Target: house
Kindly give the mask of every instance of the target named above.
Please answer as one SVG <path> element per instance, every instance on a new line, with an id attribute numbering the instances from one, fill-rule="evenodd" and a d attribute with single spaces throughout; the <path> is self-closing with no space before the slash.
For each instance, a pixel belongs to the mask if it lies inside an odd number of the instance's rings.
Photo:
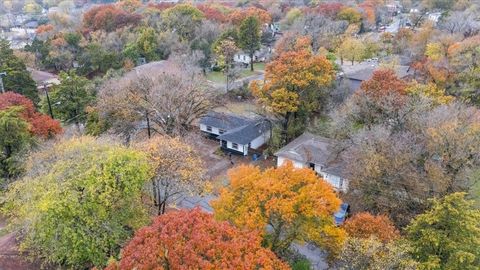
<path id="1" fill-rule="evenodd" d="M 258 118 L 250 119 L 229 114 L 215 112 L 211 112 L 200 119 L 200 130 L 210 137 L 218 140 L 222 149 L 235 153 L 244 155 L 248 155 L 250 149 L 258 149 L 270 139 L 271 129 L 271 123 L 266 118 Z"/>
<path id="2" fill-rule="evenodd" d="M 254 54 L 253 58 L 253 62 L 265 62 L 272 51 L 270 47 L 262 47 L 261 49 L 256 51 Z M 251 59 L 248 53 L 242 51 L 235 54 L 233 60 L 237 63 L 241 63 L 247 65 L 251 64 L 250 63 Z"/>
<path id="3" fill-rule="evenodd" d="M 275 153 L 277 160 L 277 166 L 281 166 L 288 161 L 292 162 L 293 166 L 297 168 L 311 168 L 319 175 L 339 191 L 346 192 L 348 188 L 348 181 L 346 178 L 346 165 L 339 154 L 334 151 L 334 141 L 332 140 L 306 132 L 285 146 Z"/>
<path id="4" fill-rule="evenodd" d="M 362 82 L 370 79 L 375 71 L 381 68 L 378 63 L 378 60 L 372 60 L 370 59 L 366 61 L 353 66 L 345 65 L 341 66 L 344 72 L 339 75 L 341 80 L 346 80 L 350 91 L 352 93 L 359 89 Z M 395 72 L 399 79 L 405 79 L 410 76 L 413 76 L 414 72 L 413 68 L 407 65 L 397 65 L 395 68 Z"/>

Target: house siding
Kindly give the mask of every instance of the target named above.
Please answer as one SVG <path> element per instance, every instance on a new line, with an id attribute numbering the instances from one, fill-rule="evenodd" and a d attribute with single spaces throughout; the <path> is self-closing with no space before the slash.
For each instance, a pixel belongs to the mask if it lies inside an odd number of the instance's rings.
<path id="1" fill-rule="evenodd" d="M 319 165 L 315 164 L 314 171 L 319 175 L 327 182 L 333 186 L 336 189 L 343 192 L 346 192 L 348 188 L 348 180 L 335 175 L 329 174 L 322 171 L 322 167 Z M 282 166 L 285 162 L 290 161 L 292 162 L 294 167 L 297 168 L 309 168 L 309 164 L 308 164 L 294 160 L 292 160 L 282 157 L 277 157 L 277 167 Z"/>
<path id="2" fill-rule="evenodd" d="M 270 131 L 268 131 L 251 141 L 250 146 L 250 148 L 255 149 L 257 149 L 263 145 L 267 142 L 270 136 Z"/>
<path id="3" fill-rule="evenodd" d="M 233 143 L 229 141 L 227 141 L 227 149 L 228 149 L 239 152 L 239 153 L 243 153 L 243 155 L 248 155 L 248 145 L 246 145 L 238 144 L 238 148 L 237 149 L 233 148 Z"/>
<path id="4" fill-rule="evenodd" d="M 203 124 L 200 124 L 200 130 L 205 132 L 208 133 L 216 135 L 220 135 L 219 130 L 219 128 L 213 127 L 212 126 L 212 131 L 209 131 L 207 130 L 207 126 Z"/>

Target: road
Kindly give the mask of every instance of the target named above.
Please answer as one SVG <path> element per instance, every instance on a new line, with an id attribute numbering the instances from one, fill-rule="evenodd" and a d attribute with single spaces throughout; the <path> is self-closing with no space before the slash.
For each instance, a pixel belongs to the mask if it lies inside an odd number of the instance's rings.
<path id="1" fill-rule="evenodd" d="M 263 73 L 253 75 L 239 79 L 235 80 L 234 82 L 230 84 L 229 89 L 229 91 L 241 88 L 245 83 L 249 83 L 254 80 L 258 80 L 263 81 L 264 79 L 264 74 L 262 70 L 261 72 Z M 217 89 L 222 92 L 225 93 L 227 92 L 225 84 L 211 81 L 208 81 L 213 88 Z"/>

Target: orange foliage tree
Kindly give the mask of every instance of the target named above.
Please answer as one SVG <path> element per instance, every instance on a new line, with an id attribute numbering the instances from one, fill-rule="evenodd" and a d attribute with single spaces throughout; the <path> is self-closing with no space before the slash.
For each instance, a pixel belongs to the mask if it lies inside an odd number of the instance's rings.
<path id="1" fill-rule="evenodd" d="M 313 170 L 294 168 L 290 162 L 283 166 L 262 171 L 258 167 L 250 166 L 240 166 L 229 171 L 228 176 L 231 184 L 221 191 L 220 197 L 211 203 L 214 209 L 215 217 L 221 220 L 227 220 L 240 228 L 255 230 L 262 230 L 267 245 L 277 254 L 281 254 L 288 249 L 293 241 L 312 241 L 334 254 L 338 250 L 345 238 L 345 232 L 340 228 L 335 226 L 333 222 L 333 213 L 338 210 L 341 202 L 331 186 L 326 182 L 317 176 Z"/>
<path id="2" fill-rule="evenodd" d="M 353 217 L 347 220 L 344 226 L 345 231 L 347 232 L 349 236 L 359 238 L 368 238 L 374 236 L 380 240 L 384 242 L 388 242 L 397 239 L 399 236 L 399 231 L 395 227 L 391 220 L 387 216 L 383 215 L 375 216 L 367 212 L 363 212 L 354 215 Z"/>
<path id="3" fill-rule="evenodd" d="M 257 232 L 242 231 L 225 222 L 216 221 L 211 214 L 201 212 L 198 208 L 193 210 L 174 211 L 155 218 L 152 225 L 140 229 L 122 251 L 121 261 L 108 265 L 107 270 L 138 269 L 136 270 L 159 269 L 246 269 L 290 269 L 287 265 L 278 259 L 275 254 L 261 246 L 261 238 Z"/>
<path id="4" fill-rule="evenodd" d="M 267 64 L 264 82 L 252 81 L 251 88 L 253 94 L 261 104 L 265 105 L 267 109 L 283 118 L 283 141 L 289 141 L 295 134 L 286 135 L 290 120 L 293 114 L 301 108 L 306 112 L 311 112 L 319 109 L 322 91 L 325 87 L 330 85 L 334 77 L 334 68 L 330 61 L 323 55 L 314 55 L 311 50 L 309 38 L 302 37 L 297 39 L 295 44 L 291 50 L 281 52 L 277 58 Z"/>
<path id="5" fill-rule="evenodd" d="M 265 10 L 255 7 L 250 7 L 246 9 L 238 9 L 231 13 L 229 17 L 230 17 L 231 22 L 238 25 L 239 24 L 245 19 L 252 16 L 257 18 L 261 23 L 270 23 L 272 19 L 270 14 Z"/>
<path id="6" fill-rule="evenodd" d="M 376 101 L 380 101 L 389 95 L 393 94 L 400 97 L 406 95 L 406 89 L 408 85 L 405 81 L 397 77 L 394 71 L 390 69 L 381 69 L 376 71 L 375 71 L 370 79 L 362 82 L 361 86 L 361 90 L 368 96 Z M 399 97 L 398 103 L 403 102 L 403 100 Z"/>
<path id="7" fill-rule="evenodd" d="M 33 135 L 38 136 L 43 138 L 47 138 L 62 132 L 61 126 L 59 122 L 46 115 L 37 112 L 33 103 L 33 102 L 24 96 L 17 93 L 11 92 L 7 92 L 0 95 L 0 111 L 15 106 L 20 106 L 24 109 L 21 114 L 22 118 L 30 124 L 30 131 Z"/>

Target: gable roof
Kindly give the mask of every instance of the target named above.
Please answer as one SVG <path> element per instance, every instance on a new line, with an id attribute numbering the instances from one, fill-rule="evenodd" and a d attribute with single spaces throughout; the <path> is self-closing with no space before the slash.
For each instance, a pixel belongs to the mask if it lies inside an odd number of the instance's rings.
<path id="1" fill-rule="evenodd" d="M 225 130 L 229 130 L 241 127 L 246 125 L 249 123 L 249 119 L 229 114 L 224 113 L 220 113 L 211 111 L 206 115 L 200 119 L 200 124 L 204 124 L 205 125 L 214 127 Z"/>
<path id="2" fill-rule="evenodd" d="M 373 74 L 379 67 L 375 65 L 371 65 L 351 72 L 345 72 L 344 77 L 345 77 L 352 80 L 362 81 L 369 80 L 373 75 Z M 413 74 L 413 70 L 408 66 L 404 66 L 400 65 L 395 67 L 395 72 L 397 76 L 401 79 L 406 77 L 409 75 Z"/>
<path id="3" fill-rule="evenodd" d="M 303 163 L 313 163 L 317 165 L 321 165 L 323 172 L 338 176 L 345 178 L 345 171 L 346 165 L 341 156 L 337 154 L 334 148 L 334 140 L 309 133 L 310 132 L 306 132 L 285 146 L 275 153 L 275 156 L 285 158 Z"/>
<path id="4" fill-rule="evenodd" d="M 244 145 L 249 143 L 263 134 L 270 130 L 270 123 L 266 119 L 260 118 L 252 120 L 246 125 L 238 127 L 223 134 L 218 136 L 217 139 L 224 140 Z"/>
<path id="5" fill-rule="evenodd" d="M 333 152 L 333 140 L 312 134 L 308 132 L 306 132 L 298 137 L 275 153 L 276 156 L 279 156 L 305 163 L 326 164 L 329 158 Z"/>
<path id="6" fill-rule="evenodd" d="M 264 133 L 270 130 L 270 122 L 264 118 L 258 117 L 260 118 L 251 119 L 230 114 L 215 112 L 212 111 L 200 119 L 199 123 L 224 130 L 226 132 L 216 138 L 220 140 L 224 140 L 239 144 L 247 144 Z"/>

